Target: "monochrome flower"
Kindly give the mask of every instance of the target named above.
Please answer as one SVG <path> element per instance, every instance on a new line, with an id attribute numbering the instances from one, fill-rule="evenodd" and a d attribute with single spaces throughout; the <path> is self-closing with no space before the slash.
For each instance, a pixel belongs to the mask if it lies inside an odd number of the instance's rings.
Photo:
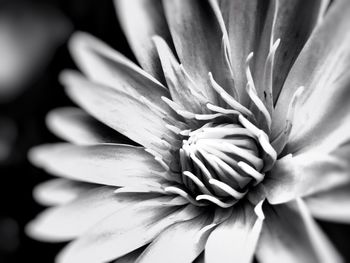
<path id="1" fill-rule="evenodd" d="M 83 110 L 76 108 L 57 109 L 50 113 L 47 120 L 49 128 L 58 136 L 70 142 L 39 146 L 31 151 L 30 158 L 34 164 L 62 178 L 43 183 L 36 188 L 34 194 L 38 201 L 51 207 L 27 226 L 28 234 L 43 241 L 71 241 L 58 257 L 58 262 L 215 262 L 251 262 L 255 256 L 259 262 L 342 262 L 341 258 L 312 217 L 339 222 L 349 222 L 350 150 L 349 146 L 350 100 L 350 2 L 346 0 L 316 1 L 176 0 L 115 0 L 120 23 L 142 69 L 122 55 L 88 34 L 76 33 L 70 41 L 70 51 L 83 74 L 73 71 L 62 72 L 61 79 L 69 95 Z M 127 137 L 121 140 L 118 133 Z"/>

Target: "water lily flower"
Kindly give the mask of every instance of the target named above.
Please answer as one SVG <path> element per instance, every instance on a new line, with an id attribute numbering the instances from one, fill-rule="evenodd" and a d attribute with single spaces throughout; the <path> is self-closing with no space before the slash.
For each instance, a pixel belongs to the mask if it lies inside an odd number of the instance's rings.
<path id="1" fill-rule="evenodd" d="M 310 1 L 182 0 L 115 0 L 118 17 L 141 68 L 102 42 L 85 33 L 76 33 L 70 41 L 71 52 L 83 74 L 73 71 L 65 71 L 60 77 L 69 95 L 81 108 L 66 108 L 54 110 L 48 117 L 48 125 L 56 135 L 70 142 L 40 146 L 29 153 L 31 160 L 40 167 L 63 178 L 44 183 L 36 188 L 34 194 L 38 201 L 51 207 L 29 224 L 27 230 L 30 235 L 45 241 L 71 241 L 57 257 L 57 262 L 152 262 L 250 262 L 255 258 L 260 262 L 341 262 L 342 258 L 315 222 L 314 218 L 350 223 L 350 150 L 349 146 L 350 106 L 350 2 L 346 0 L 314 0 Z M 130 141 L 119 140 L 118 133 L 126 136 Z"/>

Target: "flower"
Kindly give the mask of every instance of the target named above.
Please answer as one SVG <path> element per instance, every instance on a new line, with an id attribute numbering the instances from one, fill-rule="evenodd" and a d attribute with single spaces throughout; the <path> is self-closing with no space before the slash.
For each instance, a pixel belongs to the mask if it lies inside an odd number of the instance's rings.
<path id="1" fill-rule="evenodd" d="M 38 239 L 49 241 L 72 241 L 58 256 L 58 262 L 215 262 L 251 262 L 254 256 L 261 262 L 342 262 L 340 257 L 312 217 L 349 223 L 349 120 L 350 76 L 348 70 L 350 54 L 350 2 L 346 0 L 325 1 L 202 1 L 151 0 L 135 1 L 116 1 L 119 19 L 132 48 L 143 69 L 95 38 L 83 33 L 76 33 L 70 43 L 70 49 L 78 65 L 85 75 L 71 71 L 63 72 L 61 79 L 72 99 L 86 111 L 71 107 L 55 110 L 48 115 L 48 126 L 60 137 L 70 142 L 38 147 L 29 153 L 32 162 L 50 172 L 62 177 L 38 186 L 34 193 L 37 200 L 51 207 L 28 225 L 27 232 Z M 120 139 L 115 130 L 137 144 Z"/>

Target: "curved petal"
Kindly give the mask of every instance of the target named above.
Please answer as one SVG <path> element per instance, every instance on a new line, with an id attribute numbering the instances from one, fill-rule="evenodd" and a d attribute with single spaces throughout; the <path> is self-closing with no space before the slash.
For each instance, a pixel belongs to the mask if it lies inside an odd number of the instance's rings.
<path id="1" fill-rule="evenodd" d="M 256 245 L 260 234 L 263 218 L 254 213 L 254 207 L 250 205 L 245 205 L 245 207 L 237 207 L 229 218 L 213 230 L 209 237 L 205 247 L 205 263 L 226 262 L 251 262 L 254 254 Z"/>
<path id="2" fill-rule="evenodd" d="M 258 47 L 256 50 L 255 75 L 258 93 L 263 100 L 265 98 L 264 89 L 267 93 L 270 88 L 262 86 L 264 82 L 268 78 L 272 78 L 270 84 L 274 103 L 277 99 L 289 71 L 300 52 L 313 30 L 321 20 L 329 3 L 329 0 L 311 0 L 306 2 L 301 0 L 292 1 L 284 0 L 272 0 L 267 8 L 267 12 Z M 279 44 L 276 52 L 273 56 L 272 62 L 268 62 L 268 57 L 272 55 L 273 45 L 278 39 L 282 40 Z"/>
<path id="3" fill-rule="evenodd" d="M 265 220 L 260 239 L 258 244 L 257 255 L 259 262 L 266 263 L 277 263 L 281 262 L 288 263 L 296 263 L 303 262 L 314 263 L 343 262 L 340 256 L 316 223 L 312 218 L 305 205 L 302 201 L 298 201 L 286 204 L 276 206 L 264 205 Z"/>
<path id="4" fill-rule="evenodd" d="M 82 110 L 78 108 L 70 107 L 60 108 L 52 110 L 47 116 L 46 121 L 49 128 L 54 134 L 63 139 L 72 143 L 81 145 L 85 145 L 101 143 L 116 143 L 124 141 L 127 142 L 127 139 L 118 138 L 118 134 L 113 130 L 99 122 L 86 113 Z"/>
<path id="5" fill-rule="evenodd" d="M 135 262 L 140 263 L 152 263 L 156 262 L 179 263 L 184 263 L 191 262 L 204 250 L 205 240 L 197 240 L 198 238 L 199 231 L 209 223 L 208 217 L 204 215 L 188 221 L 176 223 L 165 230 L 150 244 Z"/>
<path id="6" fill-rule="evenodd" d="M 138 96 L 135 97 L 128 93 L 117 90 L 106 86 L 102 86 L 91 82 L 76 73 L 66 72 L 62 77 L 62 81 L 67 87 L 67 92 L 73 99 L 77 103 L 88 112 L 102 122 L 138 143 L 146 147 L 160 152 L 164 151 L 164 142 L 161 138 L 170 131 L 166 127 L 165 119 L 172 120 L 167 111 L 165 112 L 153 104 L 155 99 L 148 101 L 146 98 Z M 162 101 L 158 97 L 156 101 Z"/>
<path id="7" fill-rule="evenodd" d="M 108 86 L 116 90 L 123 91 L 134 97 L 138 98 L 142 96 L 151 101 L 160 108 L 164 110 L 168 109 L 166 105 L 160 99 L 162 96 L 169 97 L 169 91 L 158 81 L 140 68 L 124 56 L 96 38 L 86 33 L 79 32 L 74 34 L 70 40 L 69 45 L 71 53 L 75 61 L 83 72 L 90 79 L 94 82 Z"/>
<path id="8" fill-rule="evenodd" d="M 198 210 L 193 207 L 188 207 L 181 209 L 162 205 L 161 203 L 155 204 L 154 203 L 147 205 L 147 201 L 137 205 L 129 206 L 110 216 L 91 229 L 80 238 L 68 245 L 61 253 L 58 258 L 57 262 L 61 263 L 80 262 L 90 263 L 97 262 L 107 262 L 122 256 L 150 242 L 162 232 L 166 228 L 175 223 L 191 219 L 198 215 Z"/>
<path id="9" fill-rule="evenodd" d="M 279 0 L 279 4 L 277 13 L 276 22 L 273 33 L 276 39 L 280 37 L 281 43 L 275 56 L 274 69 L 274 80 L 273 85 L 274 89 L 273 92 L 275 101 L 277 100 L 278 96 L 289 71 L 313 30 L 320 23 L 321 23 L 327 7 L 329 3 L 329 0 L 314 0 L 308 1 L 298 0 L 294 1 L 284 0 Z"/>
<path id="10" fill-rule="evenodd" d="M 303 96 L 304 100 L 317 89 L 326 90 L 332 89 L 334 82 L 348 70 L 350 57 L 350 51 L 349 47 L 350 39 L 350 33 L 349 29 L 350 19 L 350 2 L 346 0 L 337 0 L 332 4 L 323 21 L 311 35 L 293 66 L 288 76 L 278 99 L 276 105 L 273 117 L 273 131 L 275 135 L 281 130 L 284 125 L 286 115 L 289 103 L 297 89 L 301 86 L 305 86 L 305 91 Z"/>
<path id="11" fill-rule="evenodd" d="M 114 193 L 115 188 L 109 187 L 98 187 L 83 194 L 77 199 L 65 205 L 51 208 L 46 210 L 31 222 L 27 225 L 26 232 L 31 236 L 37 239 L 46 241 L 55 242 L 67 241 L 75 238 L 86 232 L 91 227 L 106 217 L 123 208 L 142 201 L 147 195 L 136 195 L 135 193 L 118 195 Z"/>
<path id="12" fill-rule="evenodd" d="M 205 103 L 209 102 L 201 95 L 201 91 L 197 89 L 195 83 L 191 80 L 187 74 L 178 62 L 165 41 L 156 35 L 153 39 L 157 49 L 159 57 L 161 61 L 162 66 L 166 80 L 172 99 L 176 104 L 181 105 L 183 109 L 187 110 L 194 113 L 205 113 L 207 108 Z"/>
<path id="13" fill-rule="evenodd" d="M 306 100 L 303 104 L 298 106 L 294 115 L 293 128 L 292 128 L 288 144 L 288 149 L 291 153 L 308 151 L 311 149 L 318 149 L 318 151 L 332 151 L 350 139 L 350 75 L 347 71 L 343 76 L 339 77 L 331 86 L 316 89 Z M 349 57 L 349 67 L 350 65 L 350 55 Z"/>
<path id="14" fill-rule="evenodd" d="M 149 73 L 161 81 L 164 79 L 160 63 L 157 54 L 157 52 L 151 38 L 155 35 L 158 35 L 165 39 L 168 43 L 172 43 L 171 37 L 163 11 L 161 0 L 138 0 L 134 1 L 124 0 L 114 0 L 118 17 L 125 34 L 132 49 L 142 67 Z"/>
<path id="15" fill-rule="evenodd" d="M 230 68 L 225 57 L 226 51 L 225 43 L 223 40 L 226 33 L 222 31 L 219 20 L 211 6 L 207 1 L 198 0 L 186 1 L 179 0 L 171 1 L 164 0 L 163 3 L 166 16 L 174 42 L 175 48 L 182 64 L 194 81 L 211 102 L 217 102 L 218 98 L 216 93 L 208 84 L 208 73 L 212 72 L 213 76 L 222 87 L 232 95 L 234 92 L 234 86 Z"/>
<path id="16" fill-rule="evenodd" d="M 322 191 L 333 188 L 350 181 L 350 157 L 349 153 L 350 149 L 350 144 L 347 144 L 329 153 L 314 151 L 310 151 L 293 156 L 289 155 L 277 161 L 272 171 L 265 178 L 263 185 L 265 192 L 270 203 L 274 204 L 287 202 L 296 198 L 313 194 Z"/>
<path id="17" fill-rule="evenodd" d="M 93 188 L 96 188 L 96 185 L 88 183 L 79 182 L 60 178 L 58 179 L 53 179 L 40 184 L 35 187 L 33 191 L 33 196 L 36 201 L 41 204 L 45 206 L 51 206 L 62 205 L 70 202 L 77 198 L 81 194 L 90 190 Z"/>
<path id="18" fill-rule="evenodd" d="M 252 1 L 240 0 L 218 0 L 218 1 L 227 30 L 230 44 L 230 49 L 232 69 L 235 82 L 235 86 L 239 92 L 245 94 L 245 89 L 247 82 L 245 71 L 245 66 L 246 60 L 250 52 L 253 52 L 258 42 L 260 34 L 261 28 L 259 28 L 259 21 L 262 22 L 264 18 L 264 1 L 250 0 Z"/>
<path id="19" fill-rule="evenodd" d="M 329 221 L 340 223 L 344 223 L 349 224 L 350 222 L 350 185 L 346 184 L 333 189 L 316 194 L 308 197 L 305 201 L 313 216 L 319 219 Z"/>
<path id="20" fill-rule="evenodd" d="M 111 144 L 88 146 L 80 146 L 68 144 L 55 144 L 51 145 L 46 145 L 35 148 L 31 151 L 29 156 L 32 162 L 38 166 L 43 168 L 53 174 L 80 181 L 115 186 L 125 186 L 145 184 L 150 184 L 163 181 L 160 173 L 162 170 L 161 166 L 155 161 L 153 157 L 142 148 L 126 145 Z"/>

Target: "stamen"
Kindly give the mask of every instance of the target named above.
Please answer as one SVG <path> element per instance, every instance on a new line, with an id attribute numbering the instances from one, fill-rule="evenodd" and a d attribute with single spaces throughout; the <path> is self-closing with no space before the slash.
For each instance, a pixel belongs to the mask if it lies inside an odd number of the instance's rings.
<path id="1" fill-rule="evenodd" d="M 234 198 L 236 199 L 240 199 L 244 197 L 248 191 L 246 191 L 243 193 L 241 193 L 237 191 L 228 185 L 215 179 L 211 179 L 209 182 L 209 183 L 218 187 L 230 195 Z"/>
<path id="2" fill-rule="evenodd" d="M 177 110 L 176 113 L 181 116 L 185 118 L 186 119 L 195 119 L 196 115 L 196 114 L 183 110 Z"/>
<path id="3" fill-rule="evenodd" d="M 303 86 L 300 86 L 294 94 L 290 103 L 288 109 L 285 126 L 283 130 L 274 138 L 271 144 L 278 154 L 281 152 L 287 143 L 292 129 L 292 125 L 294 117 L 297 102 L 298 102 L 305 89 Z"/>
<path id="4" fill-rule="evenodd" d="M 251 117 L 253 117 L 253 116 L 252 112 L 238 102 L 221 87 L 214 79 L 211 72 L 210 74 L 209 72 L 209 77 L 211 86 L 221 97 L 231 108 L 240 112 L 244 115 Z"/>
<path id="5" fill-rule="evenodd" d="M 265 98 L 264 96 L 265 102 L 265 104 L 270 114 L 272 114 L 273 106 L 273 87 L 272 89 L 273 83 L 273 67 L 275 54 L 280 43 L 280 39 L 277 39 L 273 45 L 271 47 L 267 58 L 265 63 L 264 70 L 264 86 L 264 90 Z"/>
<path id="6" fill-rule="evenodd" d="M 270 170 L 273 166 L 275 162 L 277 159 L 277 154 L 276 152 L 271 145 L 268 140 L 264 135 L 265 134 L 261 134 L 258 138 L 263 150 L 267 154 L 263 156 L 264 162 L 265 160 L 265 165 L 263 170 L 264 172 Z"/>
<path id="7" fill-rule="evenodd" d="M 203 206 L 206 205 L 199 202 L 198 201 L 200 200 L 196 200 L 191 197 L 188 193 L 181 189 L 177 187 L 173 186 L 169 186 L 164 189 L 165 191 L 171 193 L 176 194 L 181 196 L 187 200 L 192 204 L 198 206 Z"/>
<path id="8" fill-rule="evenodd" d="M 225 109 L 221 107 L 213 105 L 213 104 L 208 103 L 206 106 L 207 106 L 207 108 L 213 111 L 215 111 L 219 113 L 227 114 L 240 115 L 241 113 L 239 111 L 235 110 Z"/>
<path id="9" fill-rule="evenodd" d="M 164 126 L 166 126 L 166 128 L 167 128 L 175 134 L 180 135 L 181 135 L 181 129 L 178 128 L 178 127 L 168 124 Z"/>
<path id="10" fill-rule="evenodd" d="M 264 104 L 260 99 L 257 94 L 250 68 L 249 63 L 250 65 L 250 62 L 253 57 L 253 53 L 250 53 L 247 58 L 246 63 L 246 76 L 248 81 L 246 86 L 246 90 L 251 100 L 262 115 L 264 117 L 264 121 L 266 125 L 267 132 L 270 132 L 271 124 L 272 122 L 270 114 Z"/>
<path id="11" fill-rule="evenodd" d="M 242 159 L 243 159 L 252 164 L 258 169 L 260 170 L 262 168 L 263 164 L 262 160 L 254 155 L 245 150 L 241 149 L 235 145 L 224 142 L 219 144 L 216 144 L 212 143 L 208 140 L 209 141 L 203 142 L 209 145 L 215 149 L 218 149 L 219 151 L 226 152 L 233 154 Z"/>
<path id="12" fill-rule="evenodd" d="M 261 182 L 264 178 L 264 174 L 260 173 L 255 169 L 246 163 L 241 161 L 237 163 L 239 164 L 238 165 L 243 171 L 244 172 L 249 175 L 253 178 L 254 178 L 256 182 L 255 183 L 254 185 L 256 185 Z"/>
<path id="13" fill-rule="evenodd" d="M 192 153 L 190 156 L 190 157 L 200 169 L 205 177 L 206 177 L 207 182 L 208 181 L 213 178 L 209 171 L 201 161 Z"/>
<path id="14" fill-rule="evenodd" d="M 298 88 L 294 94 L 291 101 L 289 105 L 287 114 L 285 131 L 286 131 L 290 130 L 293 122 L 296 106 L 296 105 L 299 100 L 305 89 L 302 85 L 301 87 Z"/>
<path id="15" fill-rule="evenodd" d="M 166 97 L 162 96 L 161 98 L 175 113 L 178 110 L 182 109 L 180 105 L 176 104 L 175 102 L 171 100 Z"/>
<path id="16" fill-rule="evenodd" d="M 165 163 L 161 157 L 158 156 L 154 158 L 166 171 L 169 171 L 170 170 L 169 166 Z"/>
<path id="17" fill-rule="evenodd" d="M 214 169 L 216 169 L 220 179 L 226 178 L 229 180 L 236 182 L 239 186 L 239 187 L 243 188 L 248 184 L 251 179 L 246 177 L 244 177 L 241 175 L 231 167 L 219 158 L 217 156 L 210 154 L 209 157 L 211 159 L 215 162 Z"/>
<path id="18" fill-rule="evenodd" d="M 227 208 L 232 206 L 233 205 L 239 201 L 235 200 L 232 200 L 228 202 L 224 202 L 213 196 L 205 195 L 198 195 L 196 198 L 197 201 L 206 200 L 214 204 L 223 208 Z"/>
<path id="19" fill-rule="evenodd" d="M 212 120 L 219 117 L 224 116 L 224 115 L 220 113 L 215 113 L 217 114 L 195 114 L 195 119 L 200 120 Z"/>
<path id="20" fill-rule="evenodd" d="M 192 180 L 193 183 L 199 188 L 201 192 L 207 194 L 211 195 L 210 191 L 209 191 L 201 181 L 200 179 L 190 172 L 188 171 L 184 171 L 183 174 L 191 180 Z"/>

